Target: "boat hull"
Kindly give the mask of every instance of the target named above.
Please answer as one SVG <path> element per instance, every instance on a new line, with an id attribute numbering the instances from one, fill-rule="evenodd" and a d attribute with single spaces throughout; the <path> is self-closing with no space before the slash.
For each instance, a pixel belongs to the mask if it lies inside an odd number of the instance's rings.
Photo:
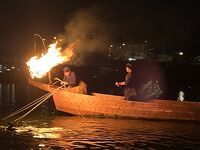
<path id="1" fill-rule="evenodd" d="M 66 89 L 61 89 L 56 92 L 54 92 L 56 88 L 51 86 L 33 81 L 29 82 L 29 83 L 39 88 L 53 93 L 53 99 L 57 110 L 71 114 L 85 116 L 111 117 L 116 118 L 129 118 L 142 119 L 165 120 L 179 120 L 196 121 L 200 121 L 200 102 L 194 102 L 166 100 L 153 100 L 146 102 L 134 101 L 130 101 L 124 100 L 122 96 L 107 95 L 107 94 L 92 93 L 91 95 L 80 94 L 71 92 Z"/>

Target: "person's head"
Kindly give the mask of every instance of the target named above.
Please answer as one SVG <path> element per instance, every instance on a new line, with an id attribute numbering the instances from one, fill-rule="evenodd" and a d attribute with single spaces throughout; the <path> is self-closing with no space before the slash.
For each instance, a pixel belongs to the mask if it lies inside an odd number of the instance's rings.
<path id="1" fill-rule="evenodd" d="M 68 76 L 70 74 L 71 70 L 69 66 L 65 66 L 63 69 L 64 75 Z"/>
<path id="2" fill-rule="evenodd" d="M 131 64 L 129 63 L 127 63 L 125 67 L 126 67 L 126 71 L 129 73 L 133 72 L 133 69 Z"/>

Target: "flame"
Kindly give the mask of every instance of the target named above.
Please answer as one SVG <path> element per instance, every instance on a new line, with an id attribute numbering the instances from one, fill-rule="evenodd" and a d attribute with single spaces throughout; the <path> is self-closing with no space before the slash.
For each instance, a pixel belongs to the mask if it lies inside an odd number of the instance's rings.
<path id="1" fill-rule="evenodd" d="M 49 45 L 47 52 L 40 57 L 35 56 L 31 58 L 30 59 L 26 64 L 27 64 L 30 74 L 31 77 L 34 78 L 41 78 L 45 76 L 51 69 L 52 68 L 59 64 L 61 64 L 65 62 L 70 60 L 70 59 L 73 54 L 73 50 L 76 43 L 77 42 L 75 42 L 71 44 L 62 52 L 61 51 L 61 47 L 57 47 L 58 43 L 57 41 L 56 43 Z"/>

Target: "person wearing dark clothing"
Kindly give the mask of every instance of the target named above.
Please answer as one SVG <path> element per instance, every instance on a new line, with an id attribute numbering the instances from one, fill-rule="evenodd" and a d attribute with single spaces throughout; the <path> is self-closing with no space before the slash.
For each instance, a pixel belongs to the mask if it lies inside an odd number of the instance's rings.
<path id="1" fill-rule="evenodd" d="M 76 82 L 77 78 L 76 80 L 76 74 L 73 72 L 71 70 L 69 66 L 65 66 L 63 69 L 64 75 L 62 83 L 61 81 L 62 86 L 63 84 L 68 87 L 73 87 L 77 85 L 77 80 Z"/>
<path id="2" fill-rule="evenodd" d="M 134 87 L 134 83 L 133 70 L 132 66 L 129 62 L 127 65 L 126 63 L 126 68 L 127 74 L 125 78 L 125 81 L 121 82 L 116 82 L 116 84 L 115 82 L 116 86 L 120 87 L 118 86 L 125 86 L 124 91 L 125 100 L 133 100 L 136 95 L 136 91 Z"/>

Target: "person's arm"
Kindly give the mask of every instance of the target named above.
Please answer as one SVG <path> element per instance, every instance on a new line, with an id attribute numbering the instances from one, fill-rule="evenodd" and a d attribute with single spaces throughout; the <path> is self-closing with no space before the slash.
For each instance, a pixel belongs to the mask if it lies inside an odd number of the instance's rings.
<path id="1" fill-rule="evenodd" d="M 116 85 L 119 86 L 126 85 L 125 82 L 126 81 L 122 82 L 116 82 Z"/>
<path id="2" fill-rule="evenodd" d="M 76 76 L 74 72 L 71 72 L 70 76 L 70 80 L 68 82 L 69 85 L 76 85 Z"/>
<path id="3" fill-rule="evenodd" d="M 64 76 L 63 81 L 60 82 L 61 85 L 68 85 L 68 82 L 65 81 L 65 77 Z"/>
<path id="4" fill-rule="evenodd" d="M 62 85 L 68 85 L 68 81 L 67 83 L 66 79 L 64 75 L 63 79 L 64 80 L 59 83 Z"/>
<path id="5" fill-rule="evenodd" d="M 120 82 L 116 82 L 115 85 L 120 86 L 128 85 L 129 81 L 130 83 L 131 77 L 130 75 L 127 75 L 125 79 L 125 81 Z"/>
<path id="6" fill-rule="evenodd" d="M 68 82 L 64 81 L 61 81 L 61 85 L 68 85 Z"/>

